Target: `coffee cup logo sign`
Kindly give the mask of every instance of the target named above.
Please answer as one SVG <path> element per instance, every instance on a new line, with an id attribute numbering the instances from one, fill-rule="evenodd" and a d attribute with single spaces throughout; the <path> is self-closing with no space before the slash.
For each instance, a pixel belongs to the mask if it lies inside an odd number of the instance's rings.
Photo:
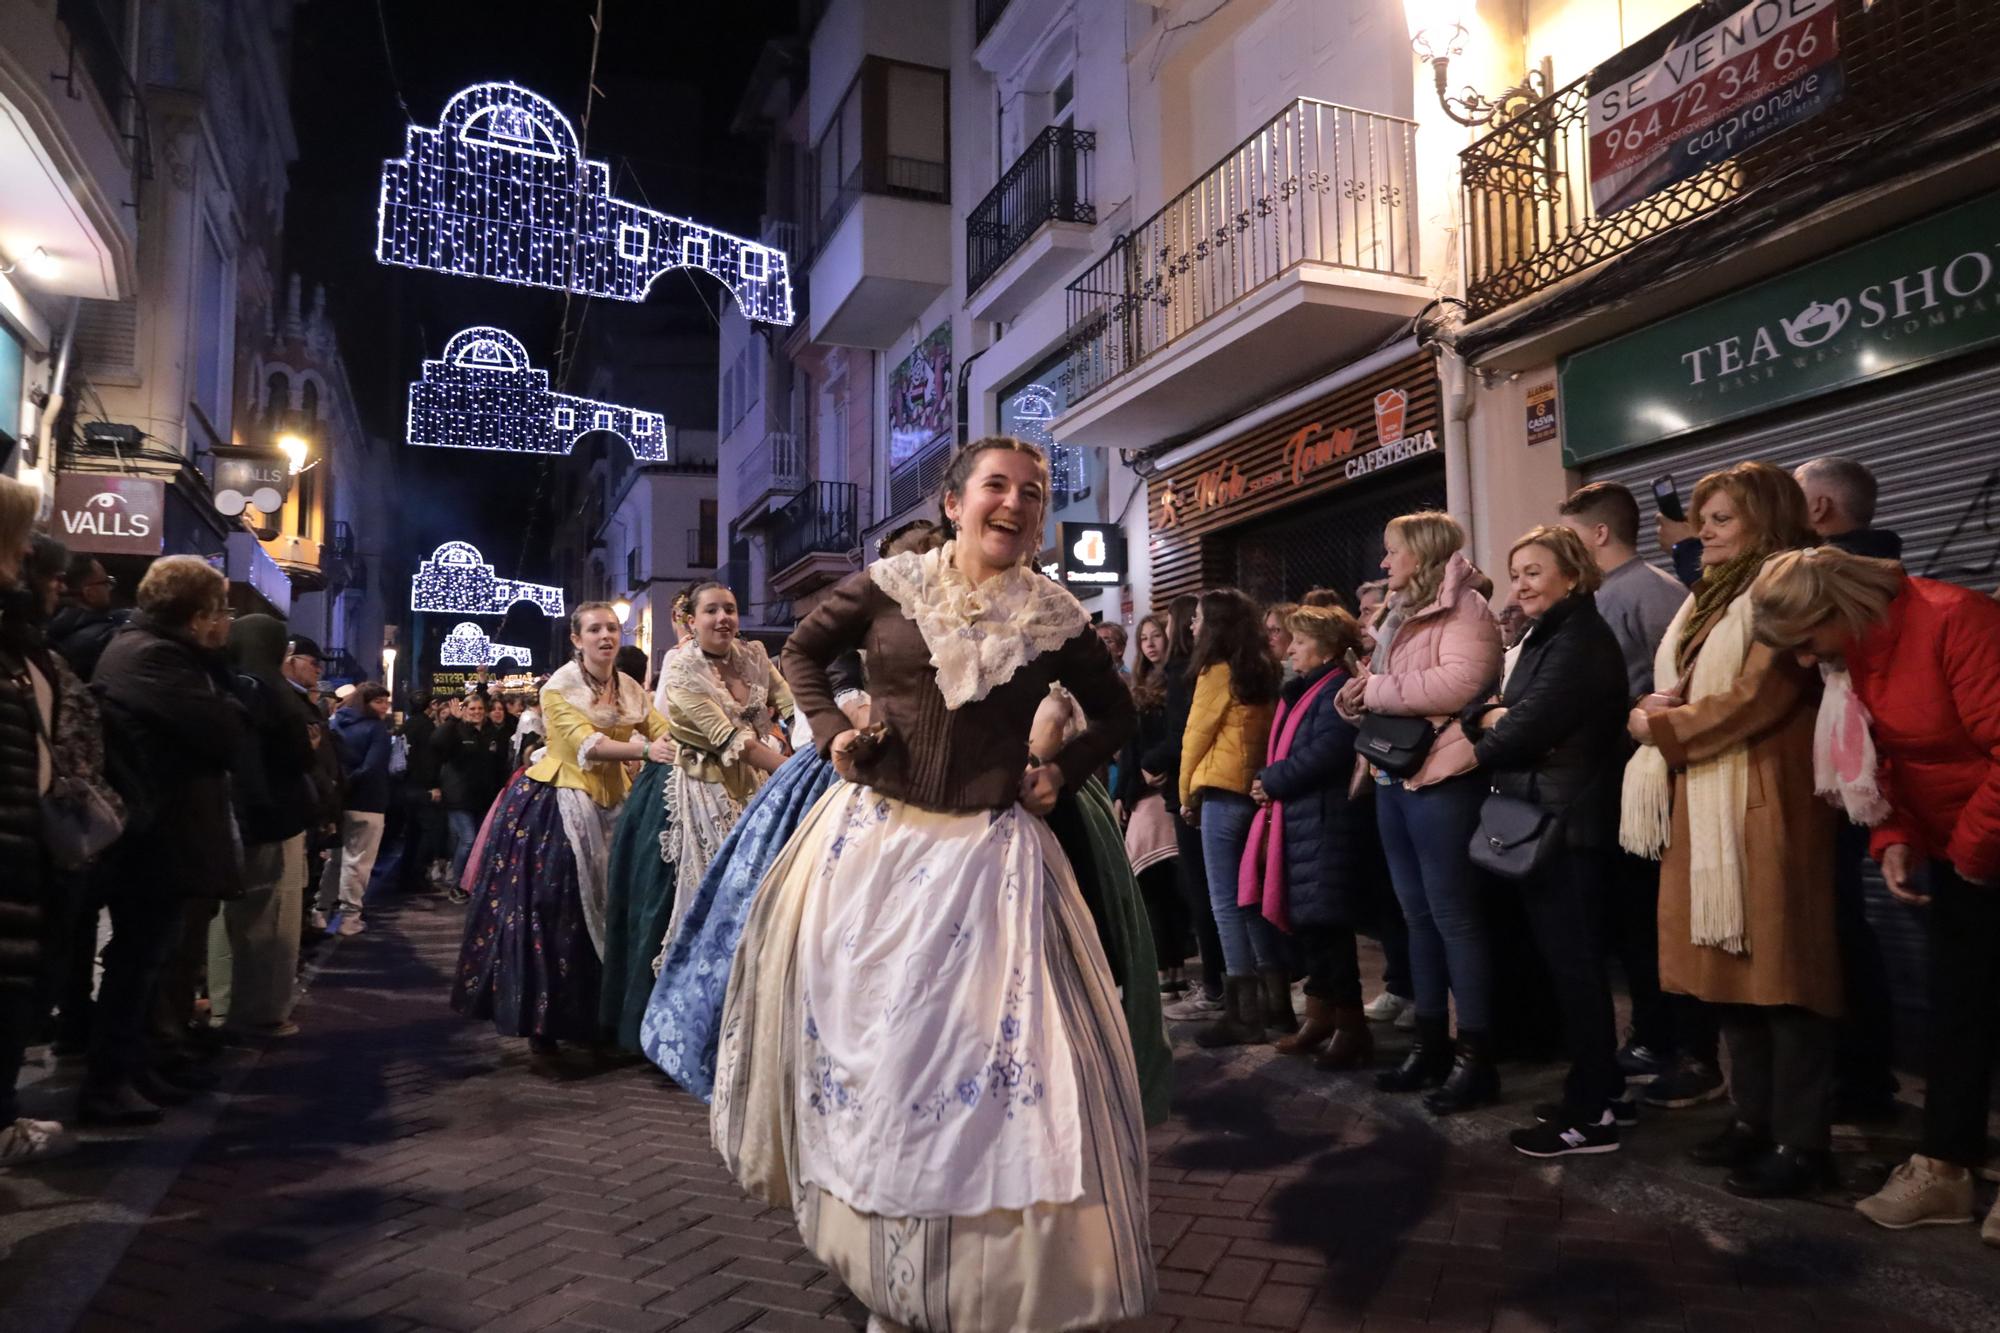
<path id="1" fill-rule="evenodd" d="M 162 549 L 164 487 L 159 480 L 84 473 L 63 473 L 56 478 L 55 517 L 58 534 L 72 550 L 96 554 L 158 555 Z"/>
<path id="2" fill-rule="evenodd" d="M 1118 530 L 1092 524 L 1062 523 L 1060 527 L 1061 557 L 1059 567 L 1061 581 L 1069 585 L 1116 585 L 1124 579 L 1127 569 L 1125 540 Z"/>
<path id="3" fill-rule="evenodd" d="M 1404 419 L 1408 401 L 1407 396 L 1401 388 L 1391 388 L 1378 393 L 1374 400 L 1374 413 L 1378 439 L 1381 445 L 1388 446 L 1396 444 L 1404 438 Z"/>

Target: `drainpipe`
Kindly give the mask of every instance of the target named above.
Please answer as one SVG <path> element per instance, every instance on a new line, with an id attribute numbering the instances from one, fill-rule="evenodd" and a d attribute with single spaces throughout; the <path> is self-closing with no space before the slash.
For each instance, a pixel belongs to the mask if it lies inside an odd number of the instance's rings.
<path id="1" fill-rule="evenodd" d="M 75 333 L 80 316 L 80 298 L 72 297 L 69 315 L 59 349 L 49 389 L 41 408 L 35 455 L 29 462 L 47 472 L 55 471 L 46 460 L 50 459 L 55 422 L 64 405 L 66 384 L 71 358 Z"/>
<path id="2" fill-rule="evenodd" d="M 969 442 L 969 376 L 973 363 L 991 349 L 993 343 L 969 355 L 959 366 L 956 390 L 957 422 L 956 441 L 961 446 Z"/>
<path id="3" fill-rule="evenodd" d="M 1447 510 L 1466 530 L 1469 550 L 1475 548 L 1470 455 L 1467 424 L 1472 410 L 1468 371 L 1463 359 L 1452 347 L 1440 342 L 1437 349 L 1444 400 L 1444 447 L 1446 467 Z"/>

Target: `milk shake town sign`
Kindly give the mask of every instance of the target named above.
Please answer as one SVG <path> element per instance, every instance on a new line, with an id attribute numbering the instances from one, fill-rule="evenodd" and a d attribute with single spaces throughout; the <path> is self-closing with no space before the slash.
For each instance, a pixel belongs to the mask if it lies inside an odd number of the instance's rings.
<path id="1" fill-rule="evenodd" d="M 2000 341 L 2000 194 L 1982 197 L 1717 301 L 1565 359 L 1560 375 L 1565 461 L 1573 465 Z"/>

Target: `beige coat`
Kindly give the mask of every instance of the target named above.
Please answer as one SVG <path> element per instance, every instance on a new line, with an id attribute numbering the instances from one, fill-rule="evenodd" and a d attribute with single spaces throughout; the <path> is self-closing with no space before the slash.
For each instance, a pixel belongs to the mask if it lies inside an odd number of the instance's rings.
<path id="1" fill-rule="evenodd" d="M 1661 983 L 1663 988 L 1716 1003 L 1801 1006 L 1832 1017 L 1841 1011 L 1842 981 L 1836 945 L 1833 877 L 1835 813 L 1813 790 L 1813 734 L 1820 685 L 1812 673 L 1761 645 L 1752 645 L 1733 689 L 1653 716 L 1653 736 L 1674 772 L 1672 834 L 1663 860 L 1658 911 Z M 1749 769 L 1743 846 L 1747 953 L 1740 956 L 1691 943 L 1690 838 L 1701 834 L 1689 828 L 1685 766 L 1747 745 Z"/>

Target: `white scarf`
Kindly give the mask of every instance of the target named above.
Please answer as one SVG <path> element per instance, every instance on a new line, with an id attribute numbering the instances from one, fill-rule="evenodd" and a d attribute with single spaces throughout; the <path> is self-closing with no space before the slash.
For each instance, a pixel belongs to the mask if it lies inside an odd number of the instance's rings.
<path id="1" fill-rule="evenodd" d="M 1018 566 L 991 577 L 975 588 L 954 564 L 955 541 L 923 553 L 907 552 L 870 564 L 869 576 L 917 626 L 931 654 L 938 685 L 948 711 L 984 698 L 1036 656 L 1059 647 L 1089 624 L 1089 617 L 1075 597 L 1044 576 Z"/>
<path id="2" fill-rule="evenodd" d="M 1749 763 L 1747 742 L 1687 767 L 1691 942 L 1741 956 L 1746 952 L 1742 839 L 1747 808 Z M 1672 825 L 1672 783 L 1667 761 L 1657 745 L 1642 745 L 1625 769 L 1621 805 L 1620 844 L 1631 853 L 1657 860 L 1669 844 Z M 1746 591 L 1724 609 L 1698 652 L 1686 693 L 1690 703 L 1727 691 L 1739 678 L 1751 643 L 1752 603 Z M 1677 655 L 1682 629 L 1697 603 L 1691 595 L 1669 626 L 1659 646 L 1654 665 L 1656 682 L 1672 682 L 1680 676 Z"/>
<path id="3" fill-rule="evenodd" d="M 1878 786 L 1879 757 L 1872 741 L 1870 714 L 1854 691 L 1847 670 L 1822 663 L 1819 671 L 1825 688 L 1816 717 L 1814 737 L 1815 792 L 1844 813 L 1851 822 L 1868 828 L 1879 824 L 1889 815 L 1891 807 Z"/>

